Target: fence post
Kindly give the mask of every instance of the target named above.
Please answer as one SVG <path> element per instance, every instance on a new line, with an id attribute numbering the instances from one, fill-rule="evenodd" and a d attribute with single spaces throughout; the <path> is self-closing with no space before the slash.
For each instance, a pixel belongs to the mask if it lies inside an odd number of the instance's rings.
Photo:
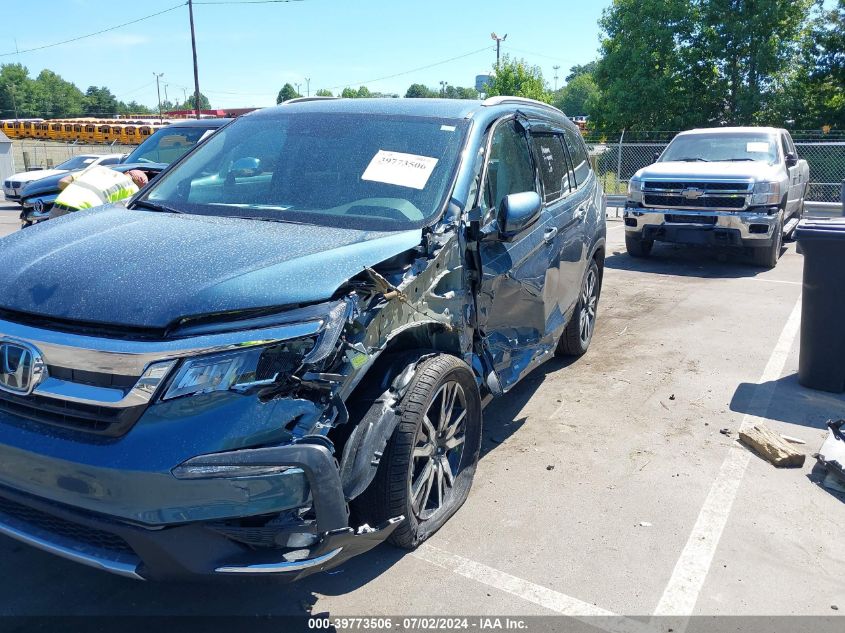
<path id="1" fill-rule="evenodd" d="M 841 215 L 845 216 L 845 179 L 841 183 L 840 196 L 840 200 L 842 208 L 841 211 Z"/>
<path id="2" fill-rule="evenodd" d="M 621 182 L 622 151 L 622 150 L 625 131 L 624 127 L 621 133 L 618 147 L 617 174 L 616 173 L 617 179 L 616 183 L 617 189 Z"/>

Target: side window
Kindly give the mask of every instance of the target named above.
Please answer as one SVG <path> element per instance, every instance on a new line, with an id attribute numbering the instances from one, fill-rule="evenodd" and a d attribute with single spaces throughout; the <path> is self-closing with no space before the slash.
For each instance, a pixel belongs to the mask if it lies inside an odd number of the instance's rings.
<path id="1" fill-rule="evenodd" d="M 795 147 L 790 138 L 785 134 L 781 134 L 781 140 L 783 151 L 784 156 L 789 153 L 797 154 Z"/>
<path id="2" fill-rule="evenodd" d="M 483 195 L 484 222 L 488 221 L 493 216 L 490 212 L 498 206 L 503 198 L 510 194 L 536 190 L 534 174 L 528 143 L 525 135 L 516 125 L 514 121 L 506 121 L 496 126 L 493 135 Z"/>
<path id="3" fill-rule="evenodd" d="M 534 152 L 535 161 L 544 189 L 544 199 L 547 203 L 557 200 L 569 192 L 569 169 L 566 155 L 558 135 L 553 133 L 543 133 L 531 133 L 531 145 Z"/>
<path id="4" fill-rule="evenodd" d="M 574 131 L 566 129 L 565 134 L 565 138 L 568 151 L 573 163 L 575 178 L 578 187 L 585 182 L 589 176 L 590 172 L 590 168 L 584 144 Z"/>

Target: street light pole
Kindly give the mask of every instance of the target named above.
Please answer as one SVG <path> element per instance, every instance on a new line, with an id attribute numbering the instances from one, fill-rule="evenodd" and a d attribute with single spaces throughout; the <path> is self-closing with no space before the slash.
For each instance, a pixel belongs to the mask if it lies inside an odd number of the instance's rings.
<path id="1" fill-rule="evenodd" d="M 507 34 L 501 37 L 499 37 L 494 31 L 491 35 L 491 39 L 496 40 L 496 68 L 498 69 L 500 61 L 500 50 L 501 42 L 506 40 Z"/>
<path id="2" fill-rule="evenodd" d="M 441 97 L 445 98 L 446 94 L 446 88 L 447 82 L 445 81 L 440 81 L 441 89 Z"/>
<path id="3" fill-rule="evenodd" d="M 198 66 L 196 49 L 195 32 L 193 14 L 193 9 L 192 0 L 188 0 L 190 28 L 191 34 L 191 39 L 193 62 L 195 96 L 195 108 L 196 118 L 200 120 L 200 92 L 198 74 Z"/>
<path id="4" fill-rule="evenodd" d="M 294 82 L 295 89 L 298 96 L 301 96 L 300 89 L 301 83 L 298 83 Z"/>
<path id="5" fill-rule="evenodd" d="M 558 74 L 559 68 L 560 70 L 560 65 L 554 65 L 553 68 L 555 72 L 554 77 L 554 90 L 557 91 Z"/>
<path id="6" fill-rule="evenodd" d="M 305 77 L 306 84 L 307 88 L 307 94 L 306 96 L 310 97 L 310 84 L 311 78 L 309 77 Z"/>
<path id="7" fill-rule="evenodd" d="M 164 73 L 158 73 L 152 72 L 156 78 L 157 92 L 158 108 L 159 112 L 160 122 L 161 124 L 163 122 L 161 102 L 160 93 L 160 87 L 159 83 L 160 77 L 162 77 Z"/>

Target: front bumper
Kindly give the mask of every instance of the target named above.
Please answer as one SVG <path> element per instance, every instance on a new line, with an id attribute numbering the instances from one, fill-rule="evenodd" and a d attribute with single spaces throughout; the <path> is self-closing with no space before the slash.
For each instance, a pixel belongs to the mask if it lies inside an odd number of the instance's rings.
<path id="1" fill-rule="evenodd" d="M 7 187 L 4 186 L 3 190 L 5 199 L 12 201 L 20 201 L 20 188 L 16 189 L 17 188 Z"/>
<path id="2" fill-rule="evenodd" d="M 49 219 L 51 210 L 59 193 L 52 194 L 32 197 L 21 201 L 23 209 L 20 216 L 22 223 L 34 223 Z"/>
<path id="3" fill-rule="evenodd" d="M 258 547 L 231 538 L 232 525 L 225 529 L 215 522 L 201 522 L 172 525 L 147 526 L 41 499 L 7 488 L 0 488 L 0 533 L 35 547 L 73 561 L 123 576 L 138 579 L 168 579 L 204 575 L 256 575 L 275 574 L 291 580 L 333 567 L 375 546 L 387 538 L 403 519 L 399 516 L 376 528 L 365 526 L 356 531 L 348 525 L 348 512 L 336 463 L 330 451 L 323 445 L 302 443 L 284 446 L 234 451 L 199 457 L 188 462 L 193 466 L 236 465 L 283 465 L 304 475 L 310 490 L 314 519 L 307 524 L 280 526 L 275 535 L 276 542 L 289 545 L 282 547 Z M 297 547 L 288 541 L 292 535 L 309 544 Z M 249 509 L 244 507 L 244 518 L 249 518 Z"/>
<path id="4" fill-rule="evenodd" d="M 774 238 L 774 229 L 779 218 L 779 211 L 776 207 L 743 211 L 699 211 L 676 209 L 662 209 L 633 207 L 626 207 L 623 216 L 626 233 L 636 235 L 645 240 L 650 240 L 685 244 L 761 248 L 770 246 Z"/>

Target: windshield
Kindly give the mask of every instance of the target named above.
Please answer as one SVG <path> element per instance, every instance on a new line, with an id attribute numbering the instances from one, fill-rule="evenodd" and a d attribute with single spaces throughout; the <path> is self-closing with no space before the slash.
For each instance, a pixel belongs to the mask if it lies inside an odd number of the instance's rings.
<path id="1" fill-rule="evenodd" d="M 172 126 L 158 131 L 152 135 L 132 152 L 123 162 L 127 164 L 136 163 L 156 163 L 169 164 L 179 159 L 201 140 L 216 130 L 199 127 L 184 127 Z"/>
<path id="2" fill-rule="evenodd" d="M 453 178 L 467 125 L 466 121 L 431 118 L 363 114 L 285 113 L 272 117 L 243 117 L 216 135 L 150 189 L 146 199 L 168 209 L 187 213 L 250 218 L 373 230 L 404 230 L 423 226 L 432 220 L 442 207 L 446 192 Z"/>
<path id="3" fill-rule="evenodd" d="M 778 161 L 777 146 L 773 137 L 764 133 L 715 133 L 711 134 L 694 134 L 677 136 L 669 145 L 661 156 L 658 162 L 681 161 L 705 161 L 709 162 L 726 161 L 760 161 L 772 164 Z"/>
<path id="4" fill-rule="evenodd" d="M 96 161 L 97 157 L 89 156 L 76 156 L 56 166 L 55 169 L 72 170 L 83 169 Z"/>

